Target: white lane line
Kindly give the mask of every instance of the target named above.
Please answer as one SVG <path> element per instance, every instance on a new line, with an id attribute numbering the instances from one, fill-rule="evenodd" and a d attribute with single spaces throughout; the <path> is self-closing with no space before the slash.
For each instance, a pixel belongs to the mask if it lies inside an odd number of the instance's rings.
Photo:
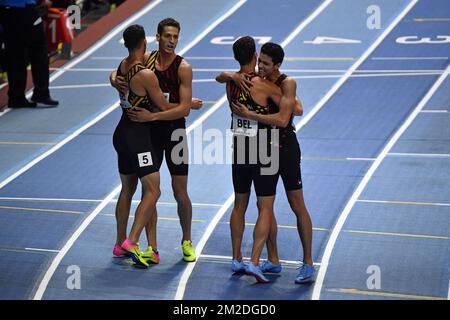
<path id="1" fill-rule="evenodd" d="M 188 127 L 186 131 L 187 133 L 188 134 L 201 124 L 201 123 L 213 113 L 221 107 L 227 100 L 227 96 L 225 95 L 221 97 L 221 99 L 212 106 L 205 112 L 199 117 Z"/>
<path id="2" fill-rule="evenodd" d="M 374 161 L 377 159 L 373 158 L 346 158 L 347 160 L 352 161 Z"/>
<path id="3" fill-rule="evenodd" d="M 361 69 L 353 71 L 356 73 L 418 73 L 442 73 L 446 71 L 443 69 Z M 348 69 L 320 69 L 316 68 L 310 69 L 297 69 L 281 68 L 280 71 L 288 73 L 344 73 L 348 71 Z M 63 67 L 61 68 L 50 68 L 50 70 L 60 70 L 78 72 L 110 72 L 116 69 L 114 68 L 71 68 Z M 238 69 L 222 68 L 193 68 L 193 72 L 215 72 L 234 71 L 238 71 Z"/>
<path id="4" fill-rule="evenodd" d="M 202 237 L 196 247 L 196 255 L 200 256 L 205 245 L 214 230 L 216 226 L 220 221 L 223 216 L 227 211 L 234 201 L 234 194 L 232 194 L 226 201 L 211 221 L 208 226 Z M 188 264 L 183 273 L 180 280 L 174 299 L 179 300 L 183 299 L 184 294 L 187 283 L 192 272 L 194 268 L 198 261 L 198 259 L 194 262 Z"/>
<path id="5" fill-rule="evenodd" d="M 57 250 L 48 249 L 32 248 L 25 248 L 25 250 L 33 251 L 48 252 L 58 253 L 61 251 Z"/>
<path id="6" fill-rule="evenodd" d="M 348 77 L 351 78 L 361 78 L 382 77 L 389 77 L 412 76 L 426 76 L 439 75 L 443 73 L 437 72 L 431 73 L 395 73 L 373 74 L 353 74 Z M 295 76 L 291 76 L 291 78 L 296 79 L 338 79 L 342 77 L 342 75 L 337 74 L 335 75 L 315 75 Z M 208 79 L 194 79 L 192 83 L 214 83 L 217 81 L 213 78 Z"/>
<path id="7" fill-rule="evenodd" d="M 52 90 L 63 89 L 71 89 L 90 88 L 107 87 L 111 87 L 111 84 L 109 83 L 100 83 L 98 84 L 84 84 L 72 85 L 68 85 L 52 86 L 48 88 Z"/>
<path id="8" fill-rule="evenodd" d="M 41 300 L 49 282 L 60 263 L 66 254 L 81 234 L 87 227 L 91 222 L 106 206 L 117 193 L 121 191 L 121 186 L 118 186 L 108 195 L 100 205 L 96 207 L 94 211 L 86 217 L 86 218 L 82 223 L 72 235 L 55 257 L 46 271 L 32 300 Z"/>
<path id="9" fill-rule="evenodd" d="M 84 84 L 68 85 L 52 86 L 48 88 L 52 90 L 70 89 L 74 89 L 93 88 L 106 87 L 111 88 L 111 84 L 109 83 L 99 83 L 95 84 Z M 206 82 L 210 83 L 211 82 L 215 82 L 215 79 L 193 79 L 192 83 L 201 83 Z M 10 109 L 5 109 L 8 110 Z"/>
<path id="10" fill-rule="evenodd" d="M 54 273 L 62 260 L 67 253 L 81 234 L 98 214 L 111 202 L 111 200 L 117 196 L 121 189 L 121 185 L 118 185 L 86 218 L 69 239 L 64 246 L 51 263 L 39 285 L 39 286 L 34 296 L 33 300 L 41 300 L 50 281 Z M 248 0 L 241 0 L 226 13 L 217 20 L 221 22 L 229 16 Z M 186 48 L 192 48 L 192 43 L 190 43 L 178 53 L 182 56 L 187 51 Z M 201 39 L 200 37 L 196 37 L 192 42 L 196 45 Z M 205 37 L 208 33 L 201 32 L 202 36 Z M 213 29 L 209 26 L 207 30 L 211 31 Z M 192 125 L 187 128 L 187 132 L 192 126 Z M 113 105 L 118 105 L 119 101 L 118 101 Z M 212 25 L 218 26 L 217 22 Z"/>
<path id="11" fill-rule="evenodd" d="M 49 68 L 50 71 L 55 71 L 68 72 L 66 71 L 75 72 L 111 72 L 117 69 L 115 68 L 73 68 L 64 66 L 60 68 L 54 67 Z"/>
<path id="12" fill-rule="evenodd" d="M 40 202 L 38 201 L 45 202 L 69 202 L 94 203 L 98 203 L 103 201 L 103 199 L 87 199 L 65 198 L 34 198 L 30 197 L 26 198 L 22 197 L 0 197 L 0 202 L 1 200 L 10 201 L 33 201 Z M 219 204 L 201 203 L 197 203 L 193 202 L 192 204 L 193 206 L 216 207 L 220 207 L 223 205 Z M 158 201 L 156 205 L 177 206 L 177 202 L 168 202 Z M 132 204 L 138 204 L 141 200 L 132 200 Z M 119 200 L 116 198 L 111 200 L 111 202 L 116 202 Z"/>
<path id="13" fill-rule="evenodd" d="M 201 255 L 204 246 L 215 228 L 220 221 L 222 217 L 228 209 L 232 204 L 234 200 L 234 193 L 232 193 L 219 211 L 218 211 L 209 225 L 205 233 L 204 233 L 196 250 L 197 255 Z M 312 21 L 330 4 L 331 4 L 332 0 L 327 0 L 322 3 L 309 17 L 299 24 L 299 25 L 280 45 L 283 47 L 287 46 L 294 38 L 290 35 L 294 34 L 297 35 Z M 187 283 L 192 272 L 198 260 L 189 264 L 183 273 L 176 292 L 174 300 L 179 300 L 183 299 Z M 226 93 L 220 100 L 226 101 Z"/>
<path id="14" fill-rule="evenodd" d="M 442 73 L 386 73 L 384 74 L 353 74 L 348 77 L 351 78 L 365 78 L 382 77 L 386 77 L 415 76 L 413 77 L 422 76 L 426 76 L 439 75 Z M 329 79 L 340 78 L 343 76 L 341 75 L 309 75 L 307 76 L 290 76 L 294 79 Z"/>
<path id="15" fill-rule="evenodd" d="M 403 201 L 391 200 L 371 200 L 363 199 L 359 199 L 355 201 L 357 202 L 366 203 L 373 203 L 392 204 L 412 205 L 416 205 L 435 206 L 450 206 L 450 203 L 446 203 L 426 202 Z"/>
<path id="16" fill-rule="evenodd" d="M 356 58 L 350 57 L 284 57 L 284 61 L 340 61 L 351 61 Z M 225 57 L 199 56 L 186 56 L 185 59 L 188 60 L 230 60 L 234 61 L 234 57 L 231 56 Z M 92 57 L 89 59 L 96 60 L 120 60 L 124 57 L 102 57 L 98 56 L 96 57 Z"/>
<path id="17" fill-rule="evenodd" d="M 11 175 L 2 181 L 0 183 L 0 190 L 4 187 L 9 183 L 28 170 L 34 166 L 42 160 L 49 156 L 58 150 L 66 144 L 78 136 L 87 129 L 89 128 L 106 116 L 110 113 L 115 109 L 116 109 L 119 104 L 119 101 L 101 113 L 92 120 L 87 123 L 81 127 L 61 141 L 48 150 L 31 161 Z"/>
<path id="18" fill-rule="evenodd" d="M 446 71 L 445 70 L 439 69 L 381 69 L 377 70 L 371 69 L 359 69 L 361 70 L 356 70 L 352 73 L 371 73 L 375 74 L 384 73 L 388 74 L 391 73 L 409 73 L 416 74 L 427 73 L 440 74 Z M 348 71 L 348 69 L 293 69 L 281 68 L 280 71 L 287 73 L 344 73 Z M 222 68 L 194 68 L 192 72 L 215 72 L 234 71 L 238 71 L 238 69 Z M 97 70 L 95 69 L 88 69 L 91 70 Z"/>
<path id="19" fill-rule="evenodd" d="M 447 300 L 450 300 L 450 281 L 449 279 L 449 284 L 448 291 Z"/>
<path id="20" fill-rule="evenodd" d="M 201 254 L 200 257 L 200 258 L 209 259 L 214 259 L 232 262 L 232 256 L 216 255 Z M 297 267 L 300 265 L 300 261 L 290 260 L 286 260 L 280 259 L 281 264 L 285 265 L 289 265 Z M 249 257 L 243 257 L 243 260 L 246 261 L 250 261 L 251 258 Z M 322 264 L 317 262 L 313 264 L 316 266 L 320 266 Z"/>
<path id="21" fill-rule="evenodd" d="M 373 60 L 406 60 L 404 61 L 411 60 L 448 60 L 448 57 L 374 57 L 370 59 Z"/>
<path id="22" fill-rule="evenodd" d="M 6 106 L 4 110 L 0 112 L 0 117 L 6 114 L 12 110 L 10 108 L 6 108 Z"/>
<path id="23" fill-rule="evenodd" d="M 415 153 L 390 153 L 386 154 L 389 156 L 406 157 L 417 157 L 436 158 L 449 158 L 450 156 L 450 154 L 433 154 Z"/>
<path id="24" fill-rule="evenodd" d="M 338 82 L 336 82 L 332 88 L 315 106 L 296 126 L 297 131 L 304 126 L 324 105 L 339 89 L 344 83 L 358 68 L 374 51 L 387 36 L 406 14 L 417 2 L 419 0 L 412 0 L 411 2 L 390 25 L 363 54 L 347 71 Z"/>
<path id="25" fill-rule="evenodd" d="M 421 113 L 449 113 L 449 110 L 440 109 L 439 111 L 439 109 L 433 110 L 428 109 L 426 110 L 422 110 Z"/>
<path id="26" fill-rule="evenodd" d="M 312 298 L 314 300 L 320 299 L 321 290 L 323 285 L 324 278 L 326 273 L 331 255 L 338 236 L 351 210 L 374 173 L 383 160 L 401 136 L 411 124 L 416 117 L 440 86 L 448 75 L 448 71 L 440 76 L 417 106 L 390 140 L 378 156 L 376 161 L 372 165 L 353 194 L 338 219 L 334 227 L 326 246 L 322 259 L 322 266 L 319 270 L 314 287 Z M 414 0 L 407 6 L 396 20 L 396 25 L 406 14 L 418 1 Z M 450 64 L 446 69 L 450 71 Z"/>
<path id="27" fill-rule="evenodd" d="M 188 51 L 201 40 L 209 33 L 221 23 L 230 16 L 236 11 L 244 4 L 248 1 L 246 0 L 242 0 L 238 2 L 223 15 L 218 19 L 216 20 L 211 24 L 201 33 L 186 47 L 181 51 L 180 50 L 179 55 L 183 55 Z"/>

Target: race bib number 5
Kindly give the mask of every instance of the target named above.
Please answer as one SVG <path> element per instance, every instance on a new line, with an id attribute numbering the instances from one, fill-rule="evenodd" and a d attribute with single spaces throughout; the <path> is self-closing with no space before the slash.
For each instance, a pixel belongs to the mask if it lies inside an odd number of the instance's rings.
<path id="1" fill-rule="evenodd" d="M 258 125 L 257 121 L 252 120 L 245 118 L 240 117 L 233 114 L 233 128 L 232 130 L 235 135 L 239 135 L 252 136 L 250 137 L 256 136 L 258 127 Z"/>

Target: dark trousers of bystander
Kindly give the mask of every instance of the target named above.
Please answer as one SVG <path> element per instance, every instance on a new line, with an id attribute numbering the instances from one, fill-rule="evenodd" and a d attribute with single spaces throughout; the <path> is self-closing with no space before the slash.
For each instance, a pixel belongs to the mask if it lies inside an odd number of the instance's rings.
<path id="1" fill-rule="evenodd" d="M 49 97 L 49 68 L 48 49 L 43 18 L 40 17 L 35 6 L 26 6 L 25 8 L 11 7 L 0 7 L 0 23 L 3 27 L 4 32 L 5 54 L 5 67 L 8 75 L 9 89 L 8 93 L 9 99 L 9 104 L 22 103 L 25 99 L 25 95 L 27 76 L 27 64 L 31 63 L 32 74 L 34 86 L 33 97 L 44 99 Z"/>

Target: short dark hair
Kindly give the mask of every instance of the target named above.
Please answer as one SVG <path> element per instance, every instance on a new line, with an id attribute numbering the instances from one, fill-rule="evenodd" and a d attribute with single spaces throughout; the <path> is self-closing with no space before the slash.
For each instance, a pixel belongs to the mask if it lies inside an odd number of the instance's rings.
<path id="1" fill-rule="evenodd" d="M 140 25 L 136 24 L 128 27 L 124 30 L 123 34 L 124 44 L 126 48 L 130 51 L 131 51 L 137 48 L 142 40 L 145 39 L 145 33 L 144 28 Z"/>
<path id="2" fill-rule="evenodd" d="M 249 36 L 245 36 L 240 38 L 234 42 L 233 47 L 234 58 L 238 61 L 240 65 L 245 65 L 251 62 L 252 59 L 256 50 L 255 42 L 253 38 Z"/>
<path id="3" fill-rule="evenodd" d="M 261 53 L 265 54 L 271 57 L 274 65 L 280 63 L 280 65 L 283 61 L 284 57 L 284 52 L 283 48 L 279 45 L 275 43 L 271 42 L 266 42 L 261 48 Z"/>
<path id="4" fill-rule="evenodd" d="M 164 29 L 164 27 L 169 26 L 176 27 L 180 33 L 181 28 L 180 25 L 180 23 L 174 19 L 169 17 L 162 20 L 158 23 L 157 32 L 160 36 L 163 33 Z"/>

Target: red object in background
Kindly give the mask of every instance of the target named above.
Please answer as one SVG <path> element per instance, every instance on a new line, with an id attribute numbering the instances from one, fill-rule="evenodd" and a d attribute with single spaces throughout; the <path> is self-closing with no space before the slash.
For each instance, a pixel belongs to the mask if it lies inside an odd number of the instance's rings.
<path id="1" fill-rule="evenodd" d="M 72 41 L 74 37 L 73 29 L 68 22 L 68 14 L 67 9 L 59 8 L 49 8 L 45 26 L 46 29 L 49 51 L 56 51 L 58 47 L 59 43 L 65 42 L 68 43 Z"/>

